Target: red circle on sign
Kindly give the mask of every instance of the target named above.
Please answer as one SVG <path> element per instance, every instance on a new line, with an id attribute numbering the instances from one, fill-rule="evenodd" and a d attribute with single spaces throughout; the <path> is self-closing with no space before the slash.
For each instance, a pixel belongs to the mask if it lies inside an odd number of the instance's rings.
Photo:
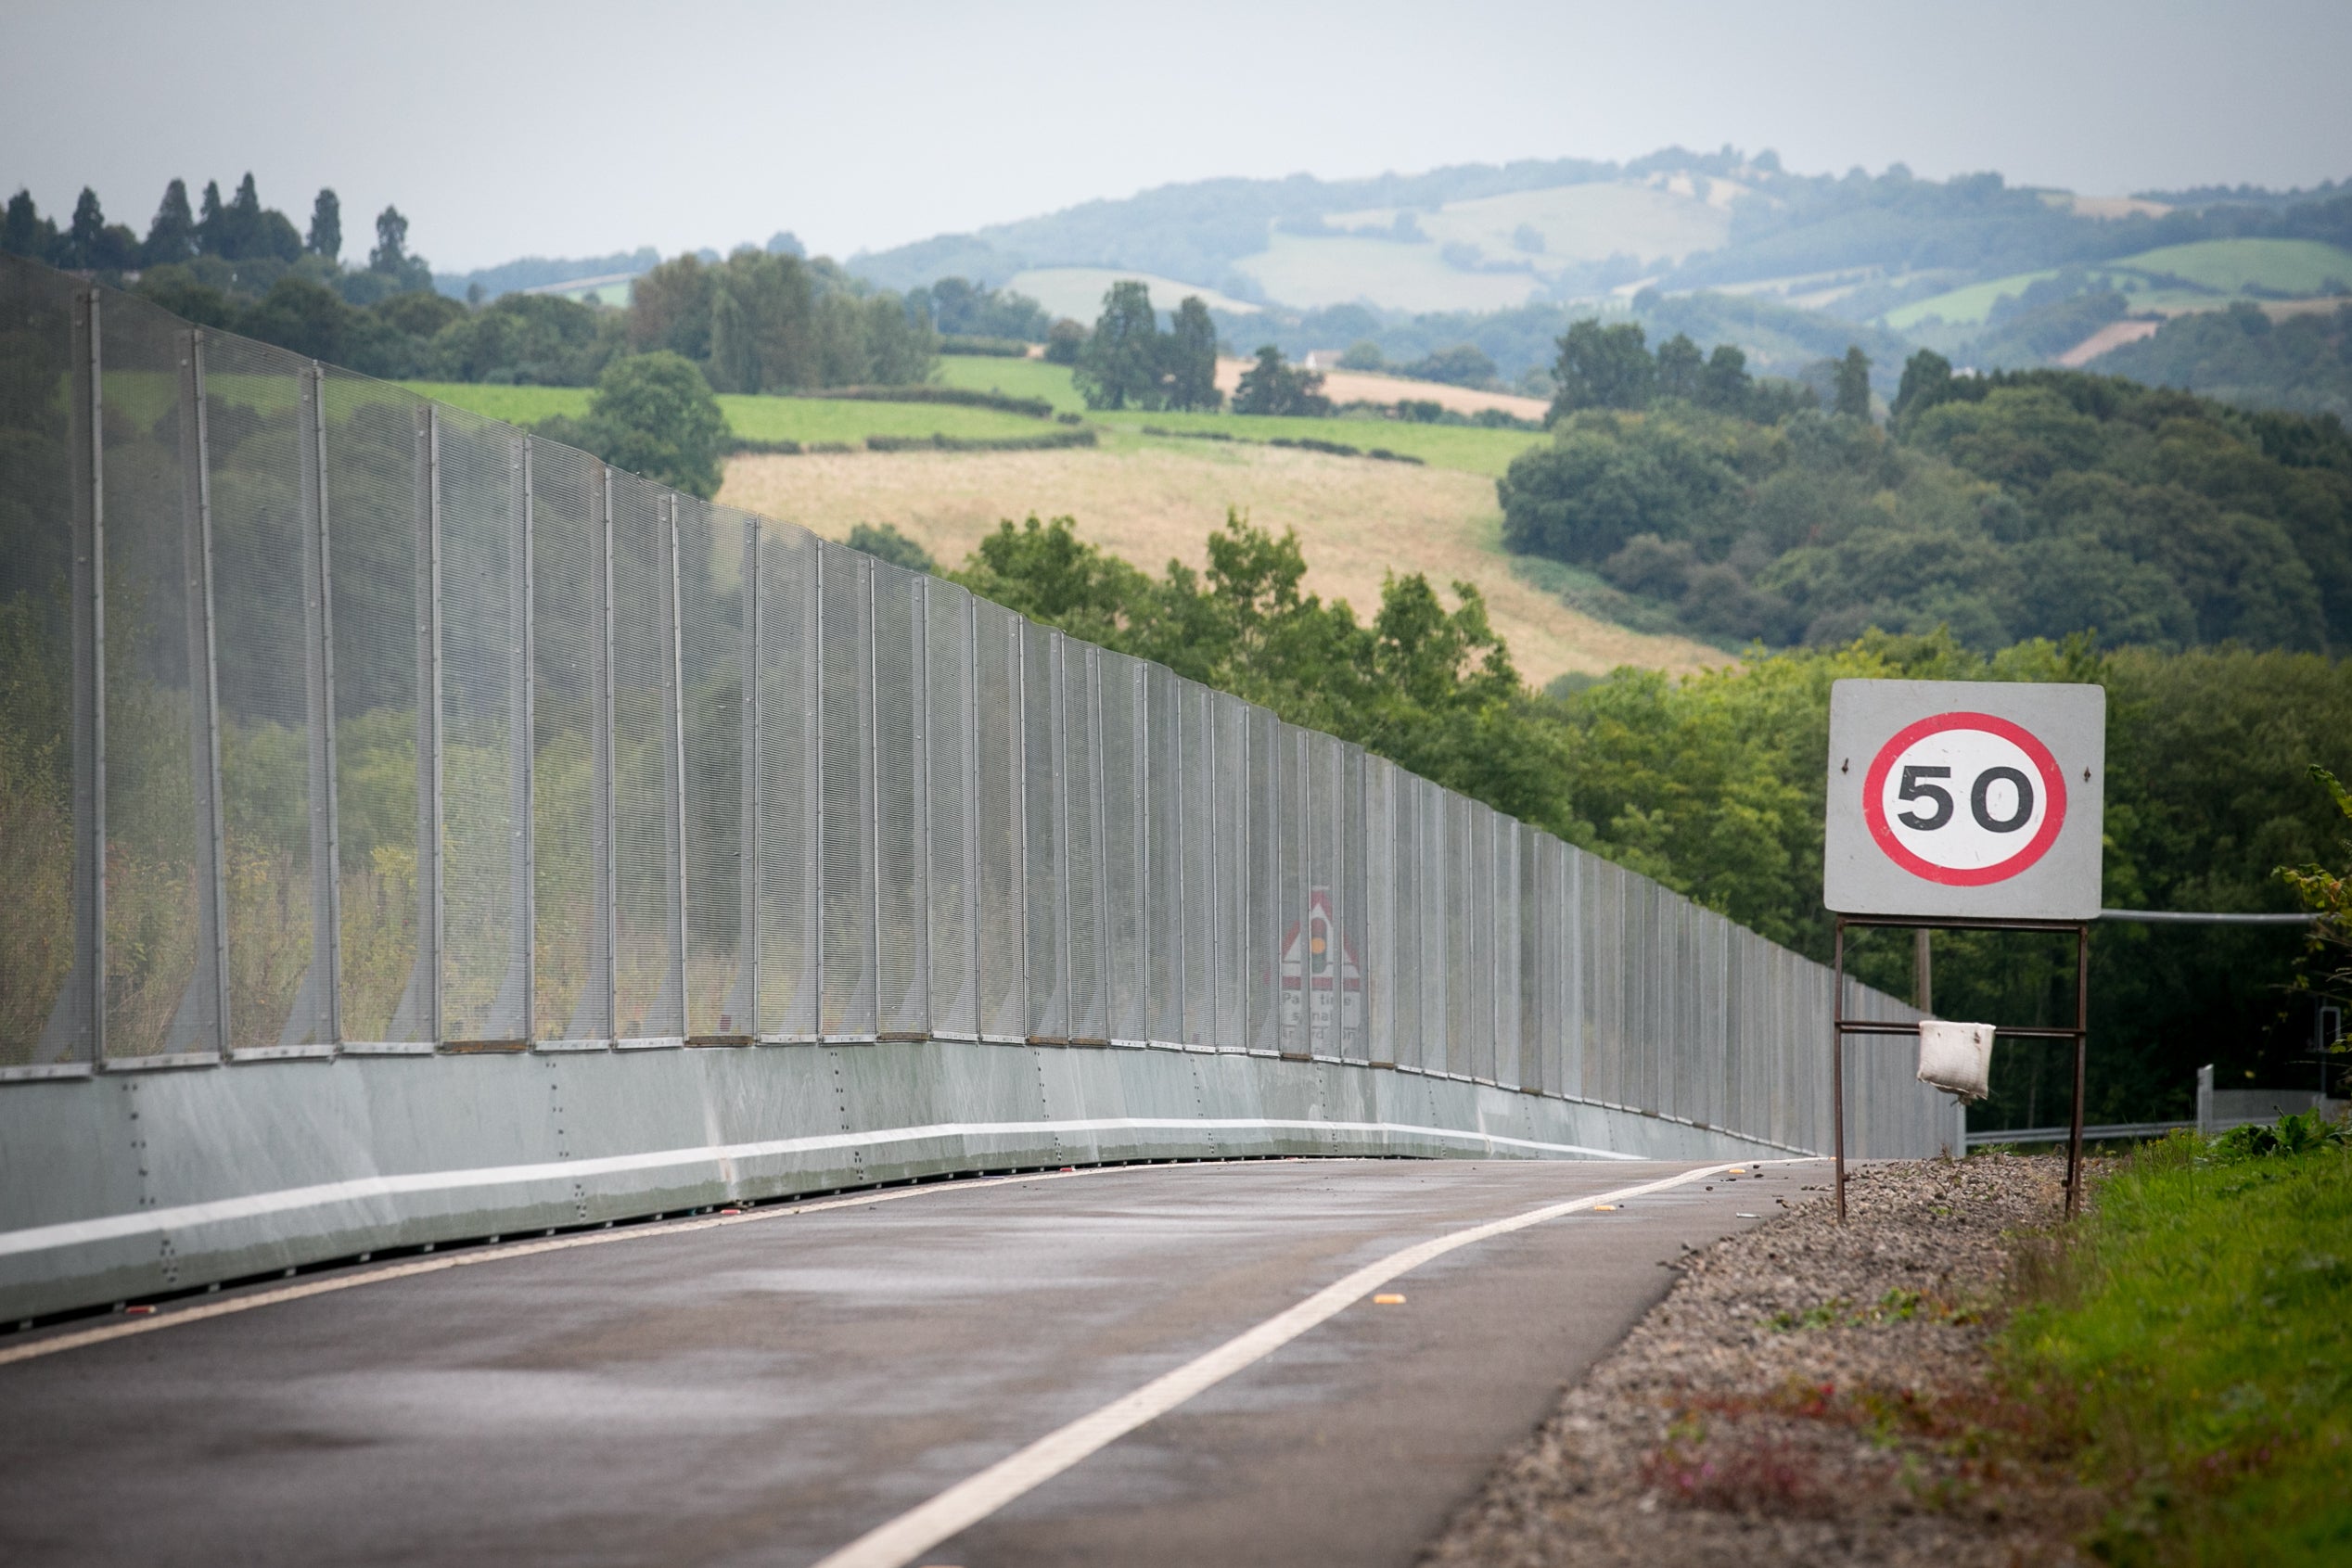
<path id="1" fill-rule="evenodd" d="M 1925 718 L 1895 733 L 1879 751 L 1866 773 L 1862 790 L 1865 820 L 1873 839 L 1891 860 L 1914 875 L 1946 886 L 1977 886 L 2003 881 L 2030 868 L 2047 852 L 2062 829 L 2066 805 L 2065 780 L 2053 756 L 2037 736 L 2011 720 L 1977 712 L 1953 712 Z M 2013 854 L 1993 864 L 1973 868 L 1949 868 L 1923 859 L 1902 843 L 1885 816 L 1884 782 L 1897 759 L 1921 739 L 1949 730 L 1974 730 L 1994 734 L 2018 747 L 2032 761 L 2042 781 L 2045 803 L 2042 823 L 2033 838 Z"/>

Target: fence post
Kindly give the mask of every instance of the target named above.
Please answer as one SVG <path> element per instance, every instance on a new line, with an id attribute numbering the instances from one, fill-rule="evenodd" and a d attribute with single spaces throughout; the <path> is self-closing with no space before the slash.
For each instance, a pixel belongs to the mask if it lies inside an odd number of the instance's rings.
<path id="1" fill-rule="evenodd" d="M 325 369 L 314 361 L 300 373 L 301 416 L 298 438 L 304 585 L 312 884 L 313 951 L 300 1001 L 288 1020 L 280 1044 L 339 1043 L 342 1037 L 340 1004 L 341 956 L 339 862 L 331 597 L 332 582 L 326 467 Z"/>
<path id="2" fill-rule="evenodd" d="M 182 567 L 187 658 L 192 795 L 196 812 L 195 876 L 198 905 L 198 962 L 172 1023 L 163 1053 L 176 1055 L 198 1051 L 209 1035 L 212 1051 L 225 1052 L 230 1044 L 224 825 L 220 759 L 206 396 L 201 330 L 179 333 L 179 415 L 182 515 Z"/>

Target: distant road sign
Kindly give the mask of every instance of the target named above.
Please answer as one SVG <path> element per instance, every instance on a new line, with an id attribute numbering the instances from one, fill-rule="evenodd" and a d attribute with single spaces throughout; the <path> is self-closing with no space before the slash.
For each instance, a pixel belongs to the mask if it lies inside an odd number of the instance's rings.
<path id="1" fill-rule="evenodd" d="M 2104 720 L 2104 690 L 2091 685 L 1846 680 L 1833 685 L 1824 853 L 1824 905 L 1840 913 L 1960 918 L 2078 920 L 2097 918 L 2100 908 Z"/>
<path id="2" fill-rule="evenodd" d="M 1337 929 L 1327 887 L 1310 887 L 1307 917 L 1292 924 L 1285 936 L 1280 962 L 1280 981 L 1284 1026 L 1295 1029 L 1302 1024 L 1302 996 L 1315 1029 L 1322 1031 L 1332 1026 L 1336 1004 L 1341 1028 L 1351 1032 L 1360 1028 L 1363 979 L 1355 952 Z"/>

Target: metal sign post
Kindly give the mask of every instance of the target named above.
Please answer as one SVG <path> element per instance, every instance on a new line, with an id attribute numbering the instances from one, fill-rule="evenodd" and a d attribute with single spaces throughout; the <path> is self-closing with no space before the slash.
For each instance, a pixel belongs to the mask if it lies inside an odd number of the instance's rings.
<path id="1" fill-rule="evenodd" d="M 2066 1203 L 2069 1217 L 2078 1207 L 2088 1026 L 2088 935 L 2100 909 L 2105 703 L 2103 689 L 2087 685 L 1846 680 L 1833 685 L 1824 846 L 1824 905 L 1835 914 L 1832 1091 L 1837 1218 L 1847 1217 L 1843 1064 L 1847 1035 L 1914 1035 L 1917 1026 L 1847 1018 L 1844 1002 L 1846 934 L 1849 927 L 2074 932 L 2077 945 L 2076 1019 L 2073 1026 L 1995 1026 L 1999 1036 L 2072 1040 L 2074 1066 Z"/>

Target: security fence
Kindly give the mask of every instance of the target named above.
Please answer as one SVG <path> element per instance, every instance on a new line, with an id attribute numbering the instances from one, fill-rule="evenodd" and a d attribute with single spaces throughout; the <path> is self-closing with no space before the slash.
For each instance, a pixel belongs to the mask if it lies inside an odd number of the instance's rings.
<path id="1" fill-rule="evenodd" d="M 1828 1146 L 1829 973 L 1649 881 L 1271 712 L 784 524 L 688 497 L 494 421 L 172 316 L 141 300 L 4 257 L 0 265 L 0 1077 L 326 1055 L 758 1046 L 926 1038 L 1285 1055 L 1469 1079 L 1717 1128 L 1795 1150 Z M 1897 1052 L 1871 1052 L 1847 1076 L 1856 1147 L 1886 1154 L 1935 1150 L 1950 1120 Z M 1908 1017 L 1892 1000 L 1854 988 L 1854 1013 Z"/>

